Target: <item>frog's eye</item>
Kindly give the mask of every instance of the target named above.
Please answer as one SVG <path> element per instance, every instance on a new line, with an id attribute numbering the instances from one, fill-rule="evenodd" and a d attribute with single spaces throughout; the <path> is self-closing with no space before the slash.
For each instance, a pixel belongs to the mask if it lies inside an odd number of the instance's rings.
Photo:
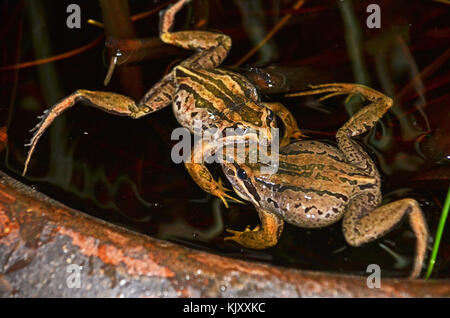
<path id="1" fill-rule="evenodd" d="M 272 122 L 274 118 L 274 114 L 272 110 L 268 109 L 268 113 L 267 120 L 271 122 Z"/>
<path id="2" fill-rule="evenodd" d="M 244 170 L 240 168 L 237 171 L 237 176 L 241 179 L 247 179 L 248 177 L 245 171 L 246 170 Z"/>

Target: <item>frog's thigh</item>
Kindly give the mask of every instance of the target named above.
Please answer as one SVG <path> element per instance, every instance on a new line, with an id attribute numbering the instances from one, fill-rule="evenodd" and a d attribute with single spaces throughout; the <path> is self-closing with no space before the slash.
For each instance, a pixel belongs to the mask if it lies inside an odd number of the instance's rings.
<path id="1" fill-rule="evenodd" d="M 263 105 L 271 110 L 280 118 L 283 123 L 285 127 L 285 131 L 279 146 L 283 146 L 289 143 L 290 139 L 298 139 L 303 136 L 298 126 L 297 122 L 295 118 L 291 113 L 283 104 L 279 103 L 263 103 Z"/>
<path id="2" fill-rule="evenodd" d="M 225 240 L 232 240 L 236 242 L 245 247 L 255 249 L 263 249 L 271 247 L 277 244 L 279 238 L 283 230 L 284 222 L 282 218 L 270 212 L 266 212 L 260 208 L 258 210 L 259 217 L 261 221 L 261 225 L 252 230 L 247 229 L 243 232 L 231 230 L 226 231 L 234 235 L 225 238 Z"/>
<path id="3" fill-rule="evenodd" d="M 137 105 L 139 109 L 139 115 L 136 117 L 141 117 L 147 114 L 154 112 L 163 108 L 172 103 L 176 91 L 173 72 L 170 72 L 159 81 L 140 99 Z"/>
<path id="4" fill-rule="evenodd" d="M 428 237 L 428 232 L 427 225 L 420 207 L 417 201 L 413 199 L 407 198 L 381 206 L 369 212 L 367 210 L 367 202 L 368 196 L 361 195 L 350 202 L 346 209 L 343 221 L 343 232 L 346 239 L 350 245 L 357 246 L 374 240 L 382 236 L 398 224 L 405 215 L 408 215 L 411 227 L 416 237 L 416 252 L 413 270 L 411 273 L 411 278 L 418 277 L 421 271 L 426 252 Z"/>

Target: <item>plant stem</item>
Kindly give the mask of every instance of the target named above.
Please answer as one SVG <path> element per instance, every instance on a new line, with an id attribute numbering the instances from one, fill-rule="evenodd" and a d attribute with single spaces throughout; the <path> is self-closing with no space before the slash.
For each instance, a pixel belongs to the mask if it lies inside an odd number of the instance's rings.
<path id="1" fill-rule="evenodd" d="M 443 208 L 435 239 L 431 257 L 425 278 L 428 279 L 430 276 L 433 270 L 436 258 L 439 248 L 440 242 L 444 229 L 444 228 L 450 207 L 450 186 L 449 188 L 445 202 Z"/>

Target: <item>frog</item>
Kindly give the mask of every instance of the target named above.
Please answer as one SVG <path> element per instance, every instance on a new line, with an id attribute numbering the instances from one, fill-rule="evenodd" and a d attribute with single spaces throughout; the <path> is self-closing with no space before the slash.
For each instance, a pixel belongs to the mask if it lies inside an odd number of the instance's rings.
<path id="1" fill-rule="evenodd" d="M 245 247 L 255 249 L 264 249 L 276 245 L 283 230 L 284 222 L 303 228 L 322 228 L 342 220 L 342 231 L 347 243 L 352 246 L 359 246 L 382 237 L 407 217 L 416 238 L 415 259 L 409 278 L 417 278 L 420 274 L 427 249 L 428 235 L 428 227 L 419 203 L 415 199 L 407 198 L 381 205 L 380 174 L 374 162 L 369 155 L 353 138 L 369 131 L 393 104 L 391 98 L 371 88 L 359 84 L 343 83 L 332 83 L 312 86 L 310 90 L 290 94 L 286 96 L 303 96 L 317 94 L 325 94 L 320 101 L 339 95 L 360 95 L 370 103 L 353 115 L 336 133 L 337 146 L 321 141 L 305 138 L 292 141 L 279 149 L 279 159 L 275 173 L 261 172 L 261 162 L 250 163 L 246 161 L 238 164 L 229 160 L 222 162 L 222 171 L 239 197 L 252 203 L 257 210 L 261 224 L 252 229 L 248 226 L 242 231 L 227 229 L 231 235 L 224 239 L 234 241 Z"/>
<path id="2" fill-rule="evenodd" d="M 165 43 L 187 49 L 196 50 L 195 54 L 175 66 L 136 103 L 132 98 L 117 93 L 80 89 L 60 101 L 44 112 L 39 123 L 30 131 L 35 133 L 26 146 L 30 147 L 24 164 L 23 175 L 26 174 L 29 163 L 38 141 L 45 131 L 59 115 L 80 102 L 113 114 L 138 119 L 164 108 L 172 104 L 174 114 L 179 124 L 195 135 L 211 130 L 215 131 L 212 140 L 220 139 L 221 143 L 199 140 L 201 146 L 195 147 L 185 165 L 190 176 L 204 191 L 220 198 L 228 208 L 226 198 L 237 201 L 237 199 L 227 194 L 230 189 L 225 188 L 220 180 L 215 180 L 202 160 L 204 154 L 214 154 L 220 144 L 245 142 L 249 140 L 260 140 L 255 132 L 262 133 L 262 138 L 270 142 L 272 138 L 271 129 L 277 127 L 277 117 L 285 127 L 285 134 L 281 137 L 280 145 L 288 143 L 288 136 L 303 136 L 294 117 L 283 104 L 272 102 L 262 102 L 260 94 L 254 85 L 242 75 L 218 67 L 228 55 L 232 44 L 231 38 L 224 34 L 202 30 L 172 31 L 176 15 L 190 0 L 180 0 L 161 12 L 159 37 Z M 244 133 L 237 138 L 222 137 L 226 128 L 240 128 Z M 195 122 L 201 122 L 201 129 L 195 130 Z"/>

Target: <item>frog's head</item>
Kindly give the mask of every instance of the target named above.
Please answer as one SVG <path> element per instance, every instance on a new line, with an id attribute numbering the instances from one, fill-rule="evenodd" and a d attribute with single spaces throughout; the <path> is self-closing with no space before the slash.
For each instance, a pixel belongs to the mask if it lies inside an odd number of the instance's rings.
<path id="1" fill-rule="evenodd" d="M 264 144 L 269 144 L 275 136 L 272 129 L 277 129 L 276 117 L 272 110 L 266 107 L 256 106 L 254 108 L 258 107 L 258 111 L 247 111 L 249 112 L 242 111 L 233 115 L 237 116 L 232 120 L 232 128 L 237 128 L 241 130 L 240 135 L 244 135 L 246 140 L 256 140 Z M 244 109 L 251 109 L 253 108 L 248 106 Z"/>
<path id="2" fill-rule="evenodd" d="M 261 199 L 257 189 L 253 184 L 254 170 L 250 166 L 243 164 L 224 162 L 222 166 L 223 171 L 229 181 L 232 185 L 236 193 L 243 199 L 252 202 L 255 206 L 259 206 L 259 203 Z"/>

